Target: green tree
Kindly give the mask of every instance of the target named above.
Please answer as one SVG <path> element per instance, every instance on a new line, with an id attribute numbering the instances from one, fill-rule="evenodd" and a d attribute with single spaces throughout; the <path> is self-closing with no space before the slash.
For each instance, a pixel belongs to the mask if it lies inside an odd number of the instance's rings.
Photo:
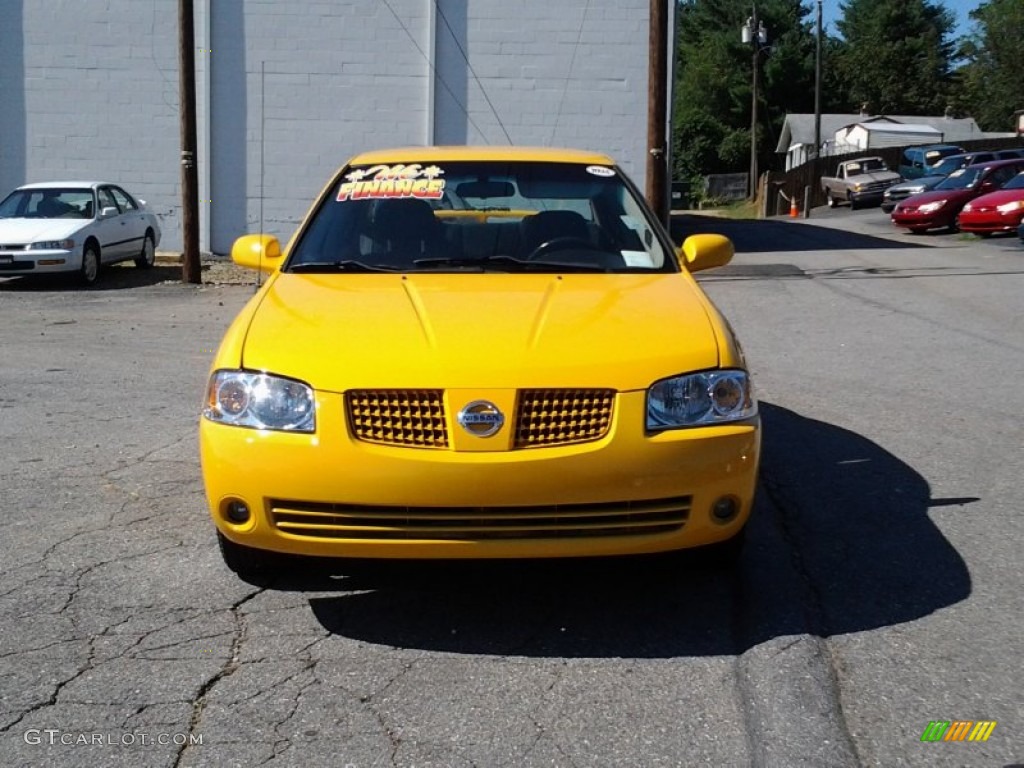
<path id="1" fill-rule="evenodd" d="M 972 32 L 961 41 L 960 55 L 967 62 L 956 72 L 955 102 L 957 111 L 972 115 L 985 131 L 1008 131 L 1013 129 L 1012 116 L 1014 112 L 1024 108 L 1024 2 L 1020 0 L 988 0 L 970 14 L 975 23 Z"/>
<path id="2" fill-rule="evenodd" d="M 676 178 L 688 178 L 709 173 L 742 172 L 749 168 L 753 59 L 754 47 L 741 41 L 741 29 L 754 10 L 751 0 L 684 0 L 677 5 L 677 43 L 673 138 L 673 171 Z M 798 0 L 758 0 L 757 15 L 768 31 L 768 43 L 759 50 L 758 113 L 758 159 L 760 168 L 777 167 L 782 160 L 774 153 L 781 126 L 787 112 L 813 112 L 814 96 L 814 39 L 809 10 Z"/>
<path id="3" fill-rule="evenodd" d="M 956 47 L 951 35 L 955 20 L 943 5 L 921 0 L 849 0 L 840 6 L 844 16 L 836 24 L 843 39 L 835 58 L 837 73 L 851 102 L 846 109 L 853 110 L 867 104 L 870 113 L 935 115 L 943 113 L 947 105 L 951 81 L 951 63 Z M 1019 4 L 1022 0 L 1008 0 Z"/>

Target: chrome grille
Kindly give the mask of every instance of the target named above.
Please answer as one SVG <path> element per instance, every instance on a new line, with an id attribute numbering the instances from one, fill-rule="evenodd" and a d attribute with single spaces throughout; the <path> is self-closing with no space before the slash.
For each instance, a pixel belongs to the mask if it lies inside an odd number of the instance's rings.
<path id="1" fill-rule="evenodd" d="M 355 390 L 346 393 L 346 403 L 351 433 L 359 440 L 382 444 L 434 448 L 448 448 L 448 436 L 442 390 Z"/>
<path id="2" fill-rule="evenodd" d="M 271 519 L 276 529 L 283 533 L 320 539 L 464 541 L 599 537 L 662 534 L 680 530 L 688 519 L 693 497 L 684 496 L 664 499 L 577 504 L 513 507 L 407 507 L 339 504 L 278 500 L 271 500 Z"/>
<path id="3" fill-rule="evenodd" d="M 615 396 L 614 390 L 566 389 L 529 389 L 520 391 L 517 408 L 514 447 L 519 448 L 538 447 L 586 442 L 600 439 L 609 431 Z"/>

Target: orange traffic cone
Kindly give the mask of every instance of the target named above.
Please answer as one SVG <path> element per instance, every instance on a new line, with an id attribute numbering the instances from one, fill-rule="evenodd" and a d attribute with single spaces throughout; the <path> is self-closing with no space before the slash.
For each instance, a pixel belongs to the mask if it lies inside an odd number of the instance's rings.
<path id="1" fill-rule="evenodd" d="M 793 218 L 799 217 L 798 204 L 797 206 L 796 196 L 790 199 L 790 207 L 789 216 Z"/>

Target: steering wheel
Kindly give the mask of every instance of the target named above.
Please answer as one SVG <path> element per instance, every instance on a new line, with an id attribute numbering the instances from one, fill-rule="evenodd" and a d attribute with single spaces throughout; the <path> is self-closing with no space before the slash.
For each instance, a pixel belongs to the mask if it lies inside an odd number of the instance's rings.
<path id="1" fill-rule="evenodd" d="M 542 243 L 532 250 L 525 258 L 526 261 L 537 259 L 550 252 L 556 250 L 564 250 L 572 248 L 576 248 L 593 251 L 600 251 L 602 250 L 589 241 L 582 238 L 570 236 L 565 236 L 561 237 L 557 237 Z"/>

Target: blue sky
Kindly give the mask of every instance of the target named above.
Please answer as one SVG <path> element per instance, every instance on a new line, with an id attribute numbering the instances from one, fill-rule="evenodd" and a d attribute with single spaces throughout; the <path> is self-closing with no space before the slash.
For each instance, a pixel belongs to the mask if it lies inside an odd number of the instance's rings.
<path id="1" fill-rule="evenodd" d="M 982 0 L 944 0 L 943 4 L 953 13 L 957 21 L 956 35 L 958 36 L 966 33 L 970 26 L 969 12 L 982 4 Z M 840 15 L 840 5 L 843 0 L 823 0 L 822 8 L 824 25 L 834 34 L 836 31 L 833 23 Z M 810 0 L 812 10 L 815 4 L 814 0 Z M 813 19 L 813 12 L 811 18 Z"/>

